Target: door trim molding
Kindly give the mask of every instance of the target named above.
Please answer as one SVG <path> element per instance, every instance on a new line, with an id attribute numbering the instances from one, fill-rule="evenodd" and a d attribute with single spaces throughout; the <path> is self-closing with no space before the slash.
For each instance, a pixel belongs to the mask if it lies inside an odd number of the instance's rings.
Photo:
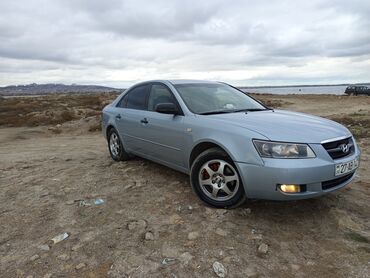
<path id="1" fill-rule="evenodd" d="M 177 151 L 181 151 L 181 149 L 174 147 L 163 144 L 149 140 L 148 140 L 141 138 L 131 135 L 127 134 L 124 134 L 125 136 L 140 140 L 146 142 L 156 145 L 157 145 L 167 148 L 172 149 Z"/>

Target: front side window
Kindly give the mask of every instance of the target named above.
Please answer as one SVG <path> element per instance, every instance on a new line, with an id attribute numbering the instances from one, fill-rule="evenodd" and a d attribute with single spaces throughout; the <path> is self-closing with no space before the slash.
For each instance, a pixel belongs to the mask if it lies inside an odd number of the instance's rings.
<path id="1" fill-rule="evenodd" d="M 128 94 L 124 96 L 123 101 L 124 107 L 132 109 L 142 110 L 146 110 L 146 104 L 148 93 L 148 85 L 144 85 L 133 88 Z"/>
<path id="2" fill-rule="evenodd" d="M 151 88 L 151 89 L 148 101 L 148 110 L 151 111 L 155 111 L 156 105 L 160 103 L 176 103 L 172 94 L 166 86 L 159 84 L 153 84 Z"/>
<path id="3" fill-rule="evenodd" d="M 242 111 L 251 111 L 264 110 L 268 109 L 258 102 L 240 91 L 232 87 L 225 84 L 215 83 L 196 83 L 192 84 L 179 84 L 174 86 L 191 112 L 199 114 L 228 113 Z"/>

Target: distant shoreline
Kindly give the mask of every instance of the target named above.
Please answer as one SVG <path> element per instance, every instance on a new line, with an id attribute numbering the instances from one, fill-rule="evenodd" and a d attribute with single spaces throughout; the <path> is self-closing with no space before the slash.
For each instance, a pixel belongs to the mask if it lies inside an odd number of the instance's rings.
<path id="1" fill-rule="evenodd" d="M 74 94 L 117 93 L 121 93 L 127 89 L 123 89 L 94 85 L 79 85 L 71 84 L 73 85 L 55 84 L 31 84 L 29 85 L 24 85 L 0 87 L 0 96 L 40 96 L 58 94 Z M 273 85 L 265 86 L 238 86 L 239 89 L 245 92 L 263 94 L 277 94 L 281 95 L 288 94 L 313 94 L 315 95 L 320 94 L 339 95 L 343 95 L 345 90 L 350 84 L 327 84 L 325 85 L 290 85 L 282 86 L 284 85 L 271 86 Z M 358 85 L 370 86 L 370 83 L 355 84 Z"/>
<path id="2" fill-rule="evenodd" d="M 342 86 L 359 85 L 370 86 L 370 82 L 366 83 L 361 83 L 335 84 L 330 84 L 312 85 L 279 85 L 273 86 L 275 85 L 256 86 L 240 86 L 237 88 L 242 89 L 254 89 L 273 88 L 286 88 L 305 87 L 331 87 Z"/>

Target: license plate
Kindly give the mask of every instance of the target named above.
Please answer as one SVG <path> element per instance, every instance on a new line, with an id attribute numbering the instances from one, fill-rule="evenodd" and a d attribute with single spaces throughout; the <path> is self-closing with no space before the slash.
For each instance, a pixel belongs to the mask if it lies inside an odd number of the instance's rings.
<path id="1" fill-rule="evenodd" d="M 359 158 L 357 158 L 353 160 L 348 162 L 337 164 L 336 163 L 335 170 L 335 176 L 342 175 L 352 171 L 358 167 L 359 163 Z"/>

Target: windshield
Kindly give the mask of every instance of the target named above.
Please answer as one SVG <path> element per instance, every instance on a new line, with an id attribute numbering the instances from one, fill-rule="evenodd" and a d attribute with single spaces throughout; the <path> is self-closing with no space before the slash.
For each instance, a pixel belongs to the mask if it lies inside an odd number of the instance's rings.
<path id="1" fill-rule="evenodd" d="M 245 94 L 244 93 L 225 84 L 203 83 L 197 83 L 193 84 L 179 84 L 174 86 L 191 112 L 198 114 L 205 114 L 228 113 L 244 111 L 259 111 L 268 109 L 258 102 Z"/>

